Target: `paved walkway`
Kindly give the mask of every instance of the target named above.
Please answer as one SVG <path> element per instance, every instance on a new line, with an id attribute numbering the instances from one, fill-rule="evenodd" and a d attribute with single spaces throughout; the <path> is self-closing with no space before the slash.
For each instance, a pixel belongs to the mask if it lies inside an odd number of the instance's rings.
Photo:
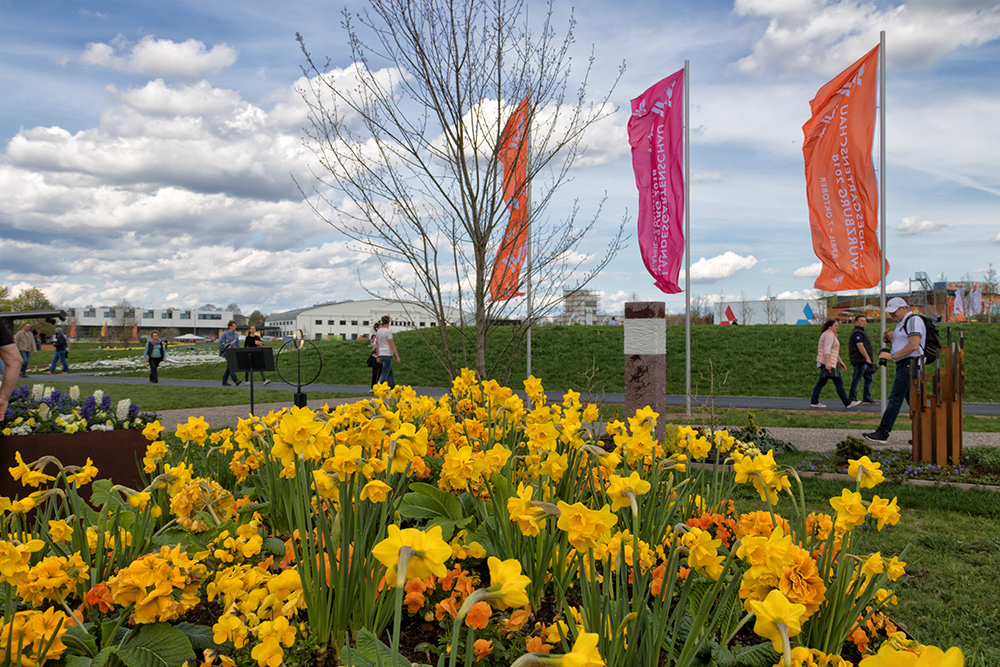
<path id="1" fill-rule="evenodd" d="M 790 442 L 803 451 L 832 451 L 837 443 L 849 436 L 861 437 L 858 429 L 775 428 L 767 428 L 774 437 Z M 204 417 L 212 427 L 236 426 L 238 419 L 249 416 L 249 383 L 243 383 L 238 387 L 221 388 L 217 382 L 202 380 L 161 379 L 160 385 L 218 388 L 227 391 L 246 392 L 246 404 L 198 409 L 196 413 Z M 808 409 L 808 399 L 793 398 L 716 396 L 714 400 L 715 406 L 748 409 L 776 409 L 793 410 Z M 44 382 L 50 384 L 80 382 L 100 382 L 108 384 L 143 384 L 149 382 L 144 378 L 101 376 L 82 373 L 71 373 L 58 375 L 34 375 L 27 382 Z M 980 433 L 966 432 L 963 436 L 963 446 L 1000 446 L 1000 433 Z M 318 384 L 303 388 L 310 392 L 334 392 L 364 395 L 370 390 L 367 386 Z M 1000 416 L 1000 403 L 964 403 L 963 413 L 985 416 Z M 293 405 L 291 388 L 275 381 L 267 386 L 268 390 L 289 388 L 289 398 L 285 402 L 261 404 L 255 402 L 255 413 L 261 414 Z M 170 430 L 193 414 L 192 410 L 169 410 L 159 412 L 161 423 Z M 593 396 L 582 395 L 580 400 L 611 403 L 624 403 L 624 393 L 606 393 Z M 897 430 L 892 434 L 885 448 L 907 447 L 911 432 Z M 327 403 L 331 405 L 359 400 L 356 396 L 348 399 L 308 399 L 308 407 L 317 409 Z M 438 398 L 447 392 L 444 388 L 414 387 L 418 393 Z M 667 406 L 685 406 L 685 396 L 667 395 Z M 710 398 L 702 396 L 692 398 L 693 407 L 709 404 Z M 860 406 L 859 411 L 879 414 L 880 405 Z M 550 400 L 561 401 L 562 392 L 546 392 Z"/>

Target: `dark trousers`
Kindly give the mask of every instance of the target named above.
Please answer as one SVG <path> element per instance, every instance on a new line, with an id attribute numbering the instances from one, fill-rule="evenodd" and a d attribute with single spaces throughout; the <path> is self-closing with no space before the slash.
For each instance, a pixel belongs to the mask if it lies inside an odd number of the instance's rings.
<path id="1" fill-rule="evenodd" d="M 819 396 L 821 390 L 828 380 L 833 382 L 840 399 L 846 408 L 850 404 L 844 388 L 842 379 L 839 374 L 833 378 L 823 378 L 823 368 L 819 367 L 820 377 L 814 388 L 811 399 L 811 403 L 815 404 L 819 403 Z"/>
<path id="2" fill-rule="evenodd" d="M 154 383 L 158 383 L 158 367 L 162 360 L 163 359 L 150 357 L 148 361 L 150 368 L 149 380 Z"/>
<path id="3" fill-rule="evenodd" d="M 908 402 L 912 358 L 907 358 L 897 363 L 894 382 L 887 398 L 886 409 L 882 416 L 877 432 L 887 438 L 891 432 L 904 400 Z"/>
<path id="4" fill-rule="evenodd" d="M 377 356 L 370 356 L 368 363 L 372 370 L 371 381 L 372 388 L 378 382 L 381 372 L 381 365 Z"/>
<path id="5" fill-rule="evenodd" d="M 869 367 L 869 363 L 853 364 L 853 375 L 848 396 L 851 401 L 856 400 L 858 387 L 863 379 L 863 400 L 866 402 L 872 402 L 871 393 L 871 388 L 873 383 L 874 373 L 868 374 L 867 372 Z"/>

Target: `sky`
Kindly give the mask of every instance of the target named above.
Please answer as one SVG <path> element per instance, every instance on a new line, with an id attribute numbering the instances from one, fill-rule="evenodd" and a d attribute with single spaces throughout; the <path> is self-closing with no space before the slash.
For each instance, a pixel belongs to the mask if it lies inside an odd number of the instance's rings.
<path id="1" fill-rule="evenodd" d="M 378 291 L 378 266 L 309 209 L 294 181 L 309 183 L 316 159 L 303 142 L 306 112 L 301 96 L 303 57 L 294 35 L 301 32 L 311 52 L 340 70 L 352 66 L 338 3 L 314 0 L 279 3 L 245 0 L 136 2 L 132 0 L 0 2 L 0 286 L 40 288 L 57 306 L 115 305 L 124 299 L 145 309 L 237 303 L 243 311 L 276 312 L 328 301 L 368 298 L 361 285 Z M 592 128 L 583 141 L 584 152 L 547 214 L 559 219 L 577 203 L 586 219 L 608 194 L 599 219 L 578 249 L 585 268 L 597 260 L 624 216 L 629 239 L 617 257 L 588 286 L 601 292 L 600 311 L 619 314 L 627 300 L 664 301 L 669 312 L 684 312 L 684 294 L 661 294 L 641 264 L 635 231 L 637 199 L 626 128 L 631 99 L 690 60 L 691 298 L 713 299 L 810 298 L 819 268 L 810 240 L 802 151 L 802 125 L 808 120 L 809 102 L 823 84 L 878 44 L 880 30 L 886 30 L 886 250 L 888 291 L 906 291 L 918 271 L 937 279 L 982 281 L 990 267 L 1000 270 L 1000 5 L 987 0 L 690 0 L 584 0 L 572 4 L 556 0 L 556 19 L 577 18 L 574 63 L 595 55 L 590 87 L 596 96 L 610 87 L 623 61 L 626 68 L 610 99 L 618 109 Z M 542 2 L 527 0 L 529 12 L 542 13 Z"/>

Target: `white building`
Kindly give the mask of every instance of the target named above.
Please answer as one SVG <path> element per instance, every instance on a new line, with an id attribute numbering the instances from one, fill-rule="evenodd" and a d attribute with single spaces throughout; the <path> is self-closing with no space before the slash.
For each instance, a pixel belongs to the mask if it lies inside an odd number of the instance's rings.
<path id="1" fill-rule="evenodd" d="M 337 337 L 347 340 L 355 340 L 363 336 L 370 336 L 373 332 L 373 327 L 385 314 L 391 317 L 391 329 L 395 331 L 434 327 L 438 325 L 436 318 L 425 305 L 415 302 L 397 302 L 378 299 L 335 302 L 317 304 L 309 307 L 271 314 L 267 317 L 266 328 L 269 332 L 276 330 L 280 336 L 293 336 L 296 330 L 302 330 L 304 338 L 314 340 Z M 449 309 L 449 324 L 457 325 L 459 321 L 459 310 Z M 466 317 L 466 321 L 471 324 L 471 318 Z"/>
<path id="2" fill-rule="evenodd" d="M 716 324 L 728 325 L 735 323 L 739 325 L 774 324 L 814 324 L 817 318 L 825 318 L 825 309 L 818 301 L 806 299 L 770 299 L 768 300 L 749 300 L 720 302 L 715 305 Z"/>
<path id="3" fill-rule="evenodd" d="M 212 310 L 173 308 L 163 309 L 123 308 L 115 306 L 100 307 L 68 308 L 69 322 L 76 324 L 77 338 L 100 337 L 100 330 L 105 324 L 109 328 L 137 324 L 140 331 L 162 330 L 169 328 L 177 329 L 180 334 L 194 334 L 209 337 L 217 336 L 234 317 L 234 312 L 226 310 Z"/>

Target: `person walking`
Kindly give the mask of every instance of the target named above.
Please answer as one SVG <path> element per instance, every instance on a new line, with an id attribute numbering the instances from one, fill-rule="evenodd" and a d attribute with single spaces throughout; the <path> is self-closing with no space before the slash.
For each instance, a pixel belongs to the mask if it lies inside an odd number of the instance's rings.
<path id="1" fill-rule="evenodd" d="M 818 380 L 813 390 L 810 405 L 815 408 L 825 408 L 826 406 L 819 402 L 820 391 L 828 380 L 832 380 L 839 397 L 843 403 L 845 408 L 853 408 L 860 404 L 860 400 L 851 402 L 845 392 L 840 372 L 841 367 L 846 369 L 846 365 L 840 356 L 840 344 L 837 335 L 840 322 L 834 318 L 830 318 L 824 323 L 818 345 L 817 366 L 820 372 Z"/>
<path id="2" fill-rule="evenodd" d="M 854 327 L 849 338 L 849 360 L 853 368 L 853 373 L 848 397 L 852 402 L 856 400 L 858 387 L 863 379 L 863 403 L 873 403 L 871 389 L 875 372 L 877 368 L 873 363 L 873 350 L 871 341 L 866 332 L 867 318 L 863 315 L 859 315 L 854 318 Z"/>
<path id="3" fill-rule="evenodd" d="M 219 355 L 224 358 L 226 350 L 240 347 L 239 336 L 236 331 L 236 322 L 231 320 L 227 325 L 227 330 L 220 335 L 219 342 Z M 226 368 L 222 380 L 222 386 L 231 386 L 228 380 L 231 375 L 234 385 L 238 387 L 241 383 L 234 371 L 230 371 L 227 360 Z"/>
<path id="4" fill-rule="evenodd" d="M 376 334 L 376 342 L 379 359 L 381 366 L 381 370 L 379 378 L 379 383 L 387 383 L 391 389 L 395 386 L 392 366 L 393 356 L 398 363 L 400 360 L 397 349 L 393 341 L 392 333 L 390 329 L 390 317 L 386 315 L 381 318 L 380 326 Z"/>
<path id="5" fill-rule="evenodd" d="M 52 341 L 54 346 L 55 352 L 49 369 L 44 373 L 49 374 L 54 373 L 58 362 L 61 361 L 63 369 L 62 373 L 69 373 L 70 369 L 67 362 L 68 352 L 68 342 L 61 329 L 57 327 Z"/>
<path id="6" fill-rule="evenodd" d="M 381 372 L 381 363 L 378 355 L 377 342 L 377 333 L 381 324 L 377 321 L 374 325 L 374 332 L 370 340 L 370 354 L 365 364 L 371 368 L 371 389 L 374 390 L 374 385 L 378 382 Z"/>
<path id="7" fill-rule="evenodd" d="M 21 357 L 22 363 L 20 373 L 20 377 L 24 378 L 28 377 L 27 372 L 31 354 L 37 352 L 38 348 L 29 323 L 25 323 L 22 327 L 14 336 L 14 342 Z"/>
<path id="8" fill-rule="evenodd" d="M 261 336 L 257 333 L 255 326 L 251 325 L 247 334 L 244 340 L 244 348 L 263 347 Z M 265 373 L 263 369 L 259 369 L 261 379 L 264 385 L 270 384 L 270 380 L 266 378 Z M 252 370 L 245 371 L 244 381 L 249 381 L 251 378 Z"/>
<path id="9" fill-rule="evenodd" d="M 886 444 L 904 400 L 908 402 L 911 370 L 916 360 L 923 355 L 926 343 L 926 327 L 922 318 L 913 313 L 904 299 L 895 296 L 886 303 L 886 311 L 897 324 L 892 332 L 886 332 L 885 339 L 890 345 L 890 351 L 881 351 L 877 358 L 881 360 L 891 360 L 896 363 L 895 378 L 887 399 L 886 408 L 882 416 L 879 427 L 873 432 L 862 434 L 864 439 L 871 444 Z"/>
<path id="10" fill-rule="evenodd" d="M 147 342 L 144 352 L 144 359 L 150 367 L 149 382 L 154 383 L 158 383 L 158 366 L 165 358 L 165 342 L 159 338 L 158 332 L 154 331 Z"/>

